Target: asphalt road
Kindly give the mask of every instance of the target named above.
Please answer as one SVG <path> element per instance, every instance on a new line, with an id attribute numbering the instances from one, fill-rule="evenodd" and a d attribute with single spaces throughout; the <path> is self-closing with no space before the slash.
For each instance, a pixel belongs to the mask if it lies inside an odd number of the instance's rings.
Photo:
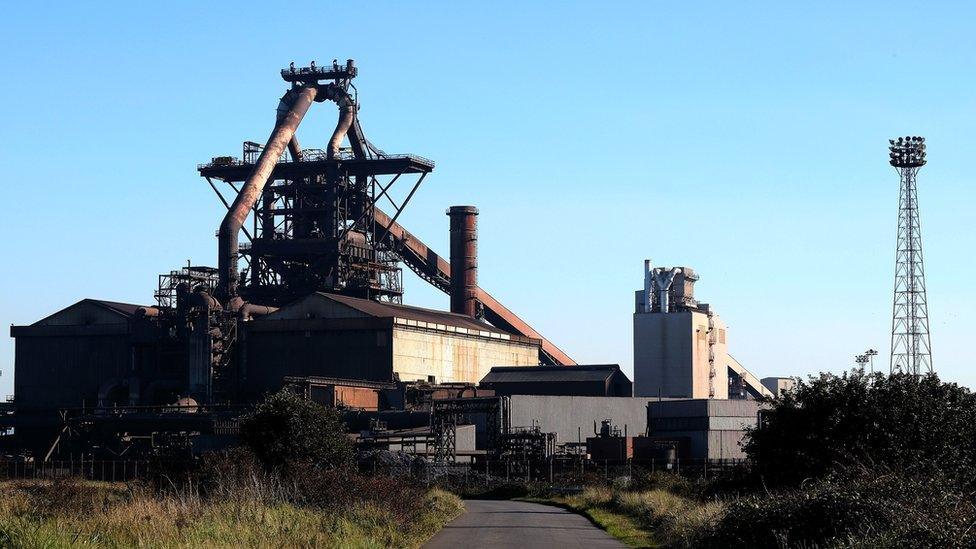
<path id="1" fill-rule="evenodd" d="M 525 502 L 497 500 L 465 500 L 466 512 L 450 523 L 430 540 L 424 547 L 428 549 L 523 548 L 621 548 L 626 547 L 583 517 L 560 508 Z"/>

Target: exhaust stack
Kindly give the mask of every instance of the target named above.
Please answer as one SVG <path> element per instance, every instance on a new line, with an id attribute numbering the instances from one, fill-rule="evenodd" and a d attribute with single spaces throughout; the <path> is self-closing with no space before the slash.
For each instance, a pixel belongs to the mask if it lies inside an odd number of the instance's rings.
<path id="1" fill-rule="evenodd" d="M 453 206 L 446 212 L 450 219 L 450 312 L 474 317 L 478 315 L 477 298 L 478 291 L 477 274 L 477 221 L 478 209 L 473 206 Z"/>

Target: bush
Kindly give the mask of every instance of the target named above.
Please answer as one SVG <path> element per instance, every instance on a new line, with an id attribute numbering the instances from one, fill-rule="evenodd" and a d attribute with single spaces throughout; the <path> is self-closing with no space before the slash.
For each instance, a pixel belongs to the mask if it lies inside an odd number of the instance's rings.
<path id="1" fill-rule="evenodd" d="M 353 462 L 353 444 L 345 435 L 345 429 L 341 417 L 337 411 L 304 399 L 289 391 L 282 391 L 268 397 L 256 406 L 255 410 L 242 421 L 241 427 L 242 439 L 263 465 L 271 469 L 280 469 L 294 463 L 303 463 L 326 469 L 348 466 Z"/>
<path id="2" fill-rule="evenodd" d="M 770 494 L 749 496 L 729 502 L 717 523 L 703 535 L 692 542 L 693 546 L 710 547 L 956 547 L 973 546 L 976 540 L 971 528 L 976 521 L 976 509 L 971 501 L 947 485 L 942 477 L 920 479 L 892 473 L 877 475 L 864 475 L 853 478 L 831 477 L 804 487 Z"/>
<path id="3" fill-rule="evenodd" d="M 855 466 L 885 467 L 910 473 L 924 474 L 933 469 L 940 470 L 964 486 L 971 485 L 976 476 L 976 397 L 967 389 L 952 383 L 942 383 L 935 374 L 921 377 L 904 374 L 885 376 L 856 370 L 842 376 L 827 374 L 799 383 L 795 389 L 774 400 L 759 426 L 748 433 L 744 449 L 766 486 L 796 486 L 806 479 L 822 478 L 832 472 Z"/>

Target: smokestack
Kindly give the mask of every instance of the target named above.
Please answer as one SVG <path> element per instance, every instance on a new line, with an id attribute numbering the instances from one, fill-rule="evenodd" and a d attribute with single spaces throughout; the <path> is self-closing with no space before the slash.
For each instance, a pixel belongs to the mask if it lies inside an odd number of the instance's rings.
<path id="1" fill-rule="evenodd" d="M 652 309 L 653 270 L 651 260 L 647 258 L 644 262 L 644 283 L 643 310 L 639 312 L 650 313 Z"/>
<path id="2" fill-rule="evenodd" d="M 477 221 L 478 209 L 473 206 L 452 206 L 447 212 L 450 218 L 450 265 L 451 269 L 450 292 L 450 308 L 451 312 L 474 317 L 477 313 Z"/>

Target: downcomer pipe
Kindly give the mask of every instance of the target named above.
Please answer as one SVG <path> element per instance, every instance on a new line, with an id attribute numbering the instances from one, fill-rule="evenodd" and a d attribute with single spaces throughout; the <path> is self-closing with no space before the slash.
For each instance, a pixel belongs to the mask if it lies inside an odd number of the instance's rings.
<path id="1" fill-rule="evenodd" d="M 330 86 L 327 90 L 327 95 L 336 102 L 339 109 L 340 116 L 336 127 L 330 139 L 326 153 L 328 159 L 333 159 L 338 157 L 341 144 L 346 135 L 353 124 L 356 116 L 357 105 L 345 91 L 335 86 Z"/>
<path id="2" fill-rule="evenodd" d="M 451 312 L 474 317 L 477 313 L 477 296 L 478 292 L 477 273 L 477 221 L 478 209 L 473 206 L 451 206 L 447 212 L 450 219 L 450 265 L 451 269 L 450 284 L 450 308 Z"/>
<path id="3" fill-rule="evenodd" d="M 279 158 L 291 141 L 297 128 L 316 96 L 317 89 L 314 85 L 291 89 L 283 96 L 279 105 L 276 125 L 253 169 L 221 223 L 218 233 L 218 283 L 217 294 L 219 298 L 224 300 L 237 295 L 238 277 L 238 241 L 239 233 L 247 216 L 260 196 Z"/>

